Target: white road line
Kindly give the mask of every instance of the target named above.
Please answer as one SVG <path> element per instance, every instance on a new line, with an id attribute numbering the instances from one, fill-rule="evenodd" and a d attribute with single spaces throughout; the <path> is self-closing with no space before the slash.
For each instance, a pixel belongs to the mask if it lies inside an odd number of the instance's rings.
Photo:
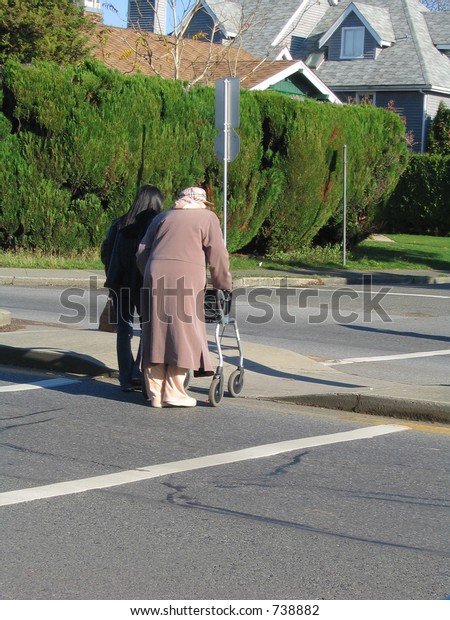
<path id="1" fill-rule="evenodd" d="M 395 296 L 416 297 L 434 298 L 439 299 L 450 299 L 450 296 L 438 295 L 429 294 L 405 293 L 391 292 L 387 292 L 386 295 Z M 374 290 L 372 294 L 376 292 Z"/>
<path id="2" fill-rule="evenodd" d="M 337 290 L 344 288 L 349 288 L 355 292 L 362 295 L 375 295 L 381 291 L 385 296 L 402 296 L 409 297 L 432 298 L 445 300 L 450 299 L 450 295 L 423 294 L 415 293 L 403 293 L 388 291 L 377 289 L 373 289 L 369 291 L 359 290 L 349 285 L 345 285 L 337 288 L 319 289 L 319 294 L 320 292 L 327 293 L 333 293 Z M 391 285 L 385 285 L 385 286 L 381 288 L 388 288 Z"/>
<path id="3" fill-rule="evenodd" d="M 441 350 L 422 352 L 399 354 L 380 356 L 365 357 L 330 360 L 323 362 L 324 365 L 329 366 L 341 365 L 357 363 L 361 363 L 383 361 L 387 361 L 407 359 L 421 358 L 437 356 L 450 355 L 450 349 Z"/>
<path id="4" fill-rule="evenodd" d="M 290 440 L 281 442 L 257 446 L 232 452 L 222 453 L 168 463 L 160 464 L 94 477 L 51 484 L 43 486 L 0 493 L 0 506 L 4 506 L 86 492 L 91 490 L 108 488 L 187 471 L 267 457 L 296 450 L 356 440 L 368 439 L 387 434 L 408 430 L 408 427 L 397 425 L 380 425 L 355 430 L 314 437 Z"/>
<path id="5" fill-rule="evenodd" d="M 78 383 L 80 382 L 80 380 L 60 378 L 54 378 L 56 379 L 51 379 L 39 381 L 31 383 L 26 383 L 0 386 L 0 392 L 15 392 L 49 388 L 58 387 L 71 384 Z"/>

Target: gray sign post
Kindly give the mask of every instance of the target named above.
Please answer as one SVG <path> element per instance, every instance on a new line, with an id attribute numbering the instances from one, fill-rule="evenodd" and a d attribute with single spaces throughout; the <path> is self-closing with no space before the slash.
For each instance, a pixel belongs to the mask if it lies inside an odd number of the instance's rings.
<path id="1" fill-rule="evenodd" d="M 216 128 L 221 130 L 214 140 L 214 147 L 216 156 L 223 161 L 224 167 L 223 194 L 223 232 L 225 247 L 227 244 L 227 186 L 228 162 L 234 160 L 238 154 L 240 149 L 240 144 L 239 137 L 233 129 L 239 127 L 239 119 L 240 115 L 239 102 L 240 87 L 238 78 L 225 78 L 216 81 L 215 100 L 215 124 Z"/>

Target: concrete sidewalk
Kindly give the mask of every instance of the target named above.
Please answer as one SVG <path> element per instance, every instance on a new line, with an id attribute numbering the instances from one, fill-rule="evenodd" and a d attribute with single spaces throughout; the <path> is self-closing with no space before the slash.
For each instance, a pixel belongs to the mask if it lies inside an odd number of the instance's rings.
<path id="1" fill-rule="evenodd" d="M 351 284 L 361 284 L 366 276 L 371 276 L 373 283 L 384 285 L 429 285 L 450 284 L 450 271 L 426 270 L 394 270 L 386 271 L 332 270 L 325 271 L 310 269 L 294 269 L 282 272 L 261 268 L 257 270 L 246 271 L 242 270 L 233 272 L 233 282 L 234 288 L 263 286 L 275 287 L 284 286 L 292 287 L 330 284 L 337 286 Z M 24 268 L 0 268 L 0 285 L 33 286 L 66 286 L 88 288 L 100 288 L 104 286 L 105 276 L 103 270 L 28 269 Z"/>
<path id="2" fill-rule="evenodd" d="M 407 385 L 350 375 L 293 352 L 249 342 L 243 342 L 245 381 L 241 397 L 287 401 L 311 406 L 443 423 L 450 423 L 450 383 L 446 386 Z M 22 322 L 19 329 L 7 328 L 10 317 L 4 317 L 3 329 L 0 310 L 0 365 L 19 366 L 98 377 L 110 377 L 112 381 L 117 381 L 117 364 L 115 350 L 115 334 L 104 333 L 94 329 L 69 328 L 56 325 Z M 23 285 L 89 286 L 90 278 L 95 278 L 96 286 L 103 287 L 104 277 L 102 272 L 47 270 L 0 270 L 0 281 L 10 278 Z M 225 384 L 238 361 L 234 338 L 225 338 L 223 347 L 224 357 Z M 207 400 L 210 379 L 192 379 L 190 388 L 199 400 Z M 255 283 L 252 275 L 235 277 L 235 286 L 280 286 L 273 278 L 269 283 Z M 423 273 L 420 277 L 436 284 L 438 278 L 450 280 L 450 274 Z M 211 353 L 213 366 L 218 365 L 211 337 Z M 304 279 L 314 285 L 312 274 L 304 274 Z M 322 274 L 323 283 L 336 284 Z M 238 282 L 238 278 L 252 278 L 252 283 L 242 281 Z M 303 286 L 308 285 L 303 282 L 294 285 Z M 401 276 L 407 279 L 408 273 Z"/>

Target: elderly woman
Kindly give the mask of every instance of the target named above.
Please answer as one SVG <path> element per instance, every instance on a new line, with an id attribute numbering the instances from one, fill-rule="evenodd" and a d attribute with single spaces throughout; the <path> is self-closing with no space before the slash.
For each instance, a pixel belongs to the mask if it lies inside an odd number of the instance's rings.
<path id="1" fill-rule="evenodd" d="M 198 403 L 185 392 L 184 383 L 188 370 L 200 371 L 204 374 L 214 374 L 209 355 L 204 318 L 203 297 L 206 280 L 206 264 L 210 269 L 212 286 L 219 289 L 228 290 L 232 287 L 228 255 L 217 216 L 209 209 L 205 191 L 198 187 L 184 189 L 171 209 L 155 217 L 142 240 L 137 253 L 137 264 L 144 277 L 142 296 L 143 326 L 142 337 L 142 367 L 147 392 L 152 407 L 172 406 L 179 407 L 192 407 Z"/>

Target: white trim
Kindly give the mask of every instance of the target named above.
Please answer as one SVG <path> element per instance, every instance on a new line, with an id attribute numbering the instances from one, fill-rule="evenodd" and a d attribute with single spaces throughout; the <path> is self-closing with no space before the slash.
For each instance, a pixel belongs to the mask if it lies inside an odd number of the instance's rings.
<path id="1" fill-rule="evenodd" d="M 303 0 L 303 1 L 293 15 L 275 38 L 271 44 L 271 46 L 275 46 L 279 44 L 284 38 L 292 23 L 297 19 L 299 15 L 303 10 L 307 8 L 307 4 L 309 3 L 309 0 Z"/>
<path id="2" fill-rule="evenodd" d="M 364 26 L 356 26 L 354 27 L 343 27 L 341 30 L 341 40 L 340 59 L 351 59 L 364 58 L 365 34 L 365 30 Z M 344 55 L 345 35 L 350 31 L 355 32 L 357 31 L 362 32 L 362 39 L 361 54 L 357 55 L 351 54 L 353 55 Z"/>
<path id="3" fill-rule="evenodd" d="M 363 25 L 370 33 L 379 45 L 383 47 L 387 47 L 391 46 L 392 42 L 386 41 L 380 38 L 378 34 L 372 27 L 366 19 L 352 2 L 336 21 L 327 32 L 326 31 L 319 41 L 319 48 L 323 46 L 336 31 L 350 14 L 351 12 L 355 13 L 360 20 L 363 24 Z"/>
<path id="4" fill-rule="evenodd" d="M 321 93 L 328 96 L 330 102 L 342 105 L 342 103 L 338 97 L 318 78 L 314 72 L 305 65 L 303 61 L 298 61 L 297 63 L 273 75 L 257 85 L 248 90 L 264 90 L 284 79 L 297 72 L 303 73 L 310 83 L 314 85 Z"/>
<path id="5" fill-rule="evenodd" d="M 217 16 L 204 0 L 202 2 L 202 6 L 210 16 L 217 28 L 219 28 L 225 38 L 234 38 L 238 35 L 235 32 L 227 31 L 219 20 Z"/>
<path id="6" fill-rule="evenodd" d="M 424 154 L 425 150 L 425 134 L 426 124 L 427 112 L 428 94 L 422 91 L 420 91 L 423 96 L 423 111 L 422 124 L 421 147 L 420 154 Z"/>
<path id="7" fill-rule="evenodd" d="M 286 60 L 291 61 L 294 59 L 293 58 L 288 48 L 286 47 L 282 49 L 276 57 L 275 60 Z"/>

